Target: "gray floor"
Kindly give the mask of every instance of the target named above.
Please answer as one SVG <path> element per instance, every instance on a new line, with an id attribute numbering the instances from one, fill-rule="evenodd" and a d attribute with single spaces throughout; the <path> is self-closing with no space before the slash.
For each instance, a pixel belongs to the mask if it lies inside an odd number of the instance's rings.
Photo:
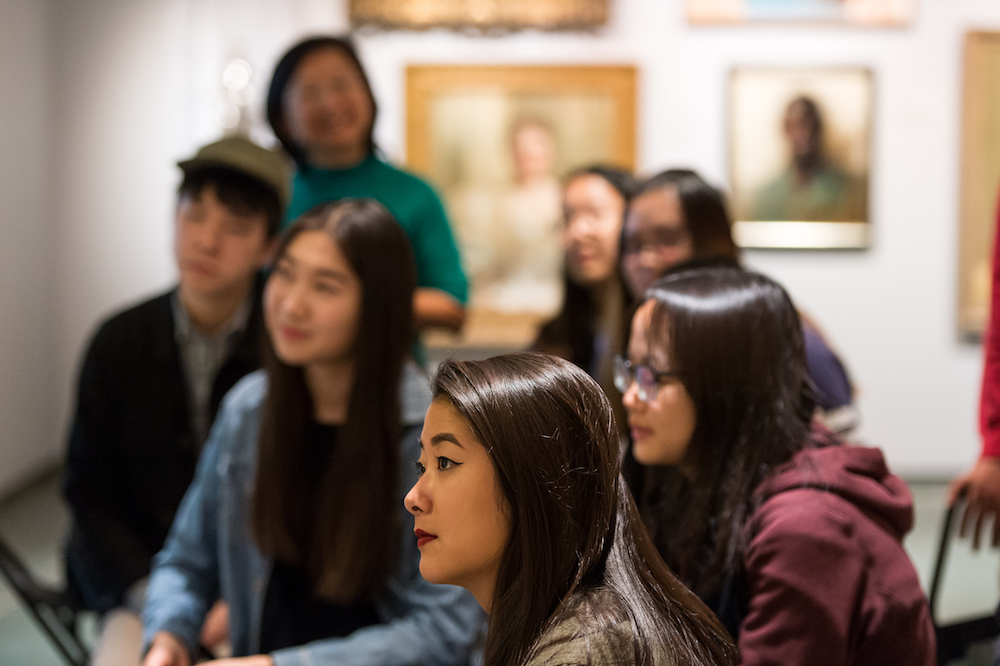
<path id="1" fill-rule="evenodd" d="M 0 534 L 40 579 L 54 584 L 62 581 L 60 545 L 68 524 L 67 512 L 60 498 L 58 480 L 55 475 L 50 475 L 34 485 L 0 503 Z M 0 579 L 0 666 L 61 666 L 64 662 L 13 595 L 5 580 Z"/>
<path id="2" fill-rule="evenodd" d="M 54 474 L 0 503 L 0 533 L 43 580 L 58 583 L 61 577 L 60 544 L 67 527 L 67 512 L 59 497 L 58 479 Z M 944 620 L 991 612 L 1000 596 L 1000 555 L 995 551 L 984 551 L 974 555 L 966 543 L 958 542 L 952 550 L 944 582 L 940 610 Z M 0 585 L 0 666 L 58 666 L 63 663 L 3 581 Z M 937 542 L 946 487 L 943 483 L 912 483 L 916 505 L 916 525 L 905 544 L 925 586 L 929 584 Z M 982 646 L 961 664 L 970 666 L 988 663 L 989 646 Z"/>

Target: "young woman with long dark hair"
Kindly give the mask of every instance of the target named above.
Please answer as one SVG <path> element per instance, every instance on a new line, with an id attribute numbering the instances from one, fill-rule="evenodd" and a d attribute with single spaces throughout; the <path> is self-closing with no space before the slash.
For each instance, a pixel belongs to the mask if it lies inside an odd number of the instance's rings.
<path id="1" fill-rule="evenodd" d="M 373 136 L 377 106 L 369 81 L 351 40 L 343 37 L 319 36 L 301 41 L 284 54 L 275 68 L 267 96 L 267 118 L 275 134 L 297 166 L 289 212 L 290 220 L 319 204 L 349 197 L 372 197 L 388 208 L 412 241 L 417 271 L 417 288 L 414 294 L 414 317 L 417 327 L 440 326 L 456 329 L 462 326 L 468 287 L 449 222 L 436 192 L 424 181 L 379 159 Z"/>
<path id="2" fill-rule="evenodd" d="M 732 222 L 722 192 L 688 169 L 670 169 L 657 174 L 644 183 L 629 208 L 623 228 L 622 255 L 622 273 L 631 296 L 637 300 L 657 278 L 679 265 L 739 265 L 740 256 L 731 231 Z M 817 412 L 830 430 L 846 434 L 858 424 L 859 416 L 853 404 L 853 387 L 844 365 L 829 345 L 817 326 L 801 314 L 808 367 L 815 391 Z"/>
<path id="3" fill-rule="evenodd" d="M 562 309 L 557 316 L 543 326 L 534 345 L 535 350 L 553 354 L 570 360 L 596 379 L 616 406 L 616 416 L 622 421 L 623 413 L 619 413 L 620 397 L 613 384 L 613 359 L 623 346 L 631 307 L 631 300 L 620 276 L 619 263 L 622 222 L 627 207 L 639 184 L 627 171 L 595 164 L 575 171 L 566 178 L 563 190 L 563 245 L 565 253 L 565 295 Z"/>
<path id="4" fill-rule="evenodd" d="M 164 549 L 156 558 L 143 617 L 148 651 L 145 666 L 190 665 L 203 615 L 217 597 L 229 602 L 230 637 L 235 655 L 245 664 L 462 664 L 481 623 L 481 612 L 471 597 L 458 589 L 429 585 L 418 576 L 416 549 L 398 502 L 412 482 L 412 459 L 417 455 L 419 428 L 431 397 L 422 373 L 405 360 L 412 338 L 411 309 L 415 270 L 407 236 L 384 207 L 372 200 L 348 200 L 304 214 L 283 236 L 264 294 L 265 323 L 272 343 L 266 352 L 265 370 L 247 376 L 227 396 L 202 457 L 195 480 L 182 503 Z"/>
<path id="5" fill-rule="evenodd" d="M 654 542 L 668 564 L 721 617 L 737 640 L 743 664 L 891 664 L 932 665 L 935 661 L 934 632 L 927 603 L 901 541 L 913 522 L 912 498 L 904 482 L 889 472 L 880 450 L 843 445 L 812 422 L 813 405 L 799 317 L 786 292 L 771 279 L 735 267 L 680 269 L 653 284 L 633 318 L 628 358 L 619 360 L 616 372 L 627 413 L 634 459 L 643 466 L 630 471 L 630 483 Z"/>
<path id="6" fill-rule="evenodd" d="M 670 268 L 689 260 L 722 259 L 738 263 L 739 252 L 731 233 L 731 222 L 722 193 L 690 169 L 669 169 L 655 175 L 642 183 L 628 209 L 623 227 L 622 242 L 622 272 L 626 286 L 634 299 L 639 299 L 650 285 Z"/>
<path id="7" fill-rule="evenodd" d="M 549 664 L 636 666 L 733 664 L 736 653 L 719 620 L 666 568 L 646 534 L 620 471 L 619 437 L 609 401 L 595 381 L 575 365 L 552 356 L 528 352 L 473 362 L 445 361 L 433 381 L 434 400 L 427 414 L 421 438 L 420 478 L 404 501 L 415 517 L 414 530 L 421 553 L 420 570 L 427 581 L 465 586 L 491 616 L 485 646 L 485 666 L 537 666 Z"/>

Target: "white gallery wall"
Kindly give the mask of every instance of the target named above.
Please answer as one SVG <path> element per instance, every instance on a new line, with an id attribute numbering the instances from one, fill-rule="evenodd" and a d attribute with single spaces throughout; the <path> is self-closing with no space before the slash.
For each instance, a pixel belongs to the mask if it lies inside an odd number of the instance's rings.
<path id="1" fill-rule="evenodd" d="M 54 395 L 52 353 L 58 343 L 52 299 L 55 292 L 53 239 L 54 185 L 51 155 L 52 102 L 51 55 L 53 40 L 50 5 L 32 0 L 0 0 L 0 490 L 47 464 L 56 453 L 57 419 L 61 418 L 62 397 Z"/>
<path id="2" fill-rule="evenodd" d="M 893 468 L 910 475 L 947 477 L 972 463 L 978 447 L 975 418 L 981 364 L 979 347 L 959 342 L 955 322 L 962 38 L 968 29 L 1000 29 L 1000 4 L 993 0 L 920 0 L 916 22 L 904 29 L 757 26 L 692 28 L 684 20 L 681 0 L 613 0 L 610 25 L 593 33 L 523 33 L 484 36 L 450 32 L 363 32 L 357 39 L 381 108 L 376 139 L 390 157 L 405 161 L 405 67 L 409 64 L 635 64 L 639 69 L 638 166 L 646 173 L 673 166 L 690 166 L 721 186 L 727 183 L 727 78 L 732 67 L 742 65 L 862 65 L 873 69 L 876 89 L 872 182 L 873 247 L 863 252 L 750 252 L 747 263 L 782 280 L 802 308 L 821 324 L 847 362 L 858 387 L 864 439 L 885 448 Z M 223 63 L 238 56 L 251 62 L 255 138 L 269 139 L 259 117 L 271 67 L 286 47 L 301 36 L 347 29 L 346 0 L 46 0 L 0 0 L 0 86 L 18 85 L 19 95 L 0 95 L 0 226 L 3 232 L 0 295 L 0 492 L 62 453 L 79 354 L 104 314 L 169 286 L 174 278 L 170 249 L 176 161 L 222 132 L 217 122 Z"/>

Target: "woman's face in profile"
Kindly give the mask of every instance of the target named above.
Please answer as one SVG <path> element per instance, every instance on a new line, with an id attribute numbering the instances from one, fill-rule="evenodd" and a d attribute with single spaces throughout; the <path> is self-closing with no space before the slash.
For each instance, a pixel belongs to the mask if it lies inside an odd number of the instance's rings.
<path id="1" fill-rule="evenodd" d="M 694 253 L 694 246 L 685 220 L 680 198 L 673 186 L 667 186 L 642 193 L 631 202 L 624 224 L 622 268 L 627 287 L 634 298 L 640 298 L 647 288 L 669 268 L 692 257 Z"/>
<path id="2" fill-rule="evenodd" d="M 362 289 L 361 281 L 338 246 L 328 234 L 322 231 L 302 231 L 292 240 L 278 259 L 266 285 L 264 297 L 264 310 L 266 325 L 278 358 L 284 363 L 298 367 L 336 363 L 353 358 L 356 339 L 361 317 Z"/>
<path id="3" fill-rule="evenodd" d="M 350 58 L 337 48 L 320 48 L 305 56 L 299 63 L 283 96 L 283 115 L 287 130 L 293 141 L 303 147 L 308 158 L 329 153 L 339 154 L 367 149 L 368 132 L 372 124 L 374 109 L 361 74 Z"/>
<path id="4" fill-rule="evenodd" d="M 655 396 L 640 397 L 637 382 L 633 381 L 624 393 L 623 403 L 628 414 L 628 423 L 633 442 L 633 455 L 638 462 L 647 465 L 681 465 L 687 453 L 697 421 L 696 408 L 683 383 L 675 377 L 664 377 L 655 383 Z M 647 301 L 636 312 L 633 318 L 628 354 L 633 369 L 641 365 L 647 366 L 655 372 L 670 372 L 672 368 L 665 345 L 651 344 L 648 333 L 654 305 L 654 301 Z"/>
<path id="5" fill-rule="evenodd" d="M 415 516 L 414 531 L 420 553 L 420 573 L 430 583 L 459 585 L 470 591 L 485 609 L 489 610 L 500 561 L 509 539 L 510 527 L 506 503 L 499 488 L 493 464 L 486 450 L 472 432 L 467 420 L 459 414 L 447 398 L 437 397 L 426 414 L 421 438 L 421 453 L 417 465 L 420 478 L 404 499 L 406 507 Z"/>
<path id="6" fill-rule="evenodd" d="M 584 287 L 597 286 L 609 280 L 617 269 L 622 220 L 625 203 L 620 193 L 602 177 L 594 174 L 585 174 L 572 179 L 565 187 L 563 198 L 564 221 L 563 236 L 567 271 L 574 282 Z"/>

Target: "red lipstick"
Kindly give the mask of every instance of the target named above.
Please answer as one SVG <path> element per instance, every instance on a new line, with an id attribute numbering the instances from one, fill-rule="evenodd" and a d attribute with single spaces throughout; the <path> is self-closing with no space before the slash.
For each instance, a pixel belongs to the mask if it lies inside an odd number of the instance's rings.
<path id="1" fill-rule="evenodd" d="M 431 534 L 419 529 L 415 529 L 414 533 L 417 538 L 417 544 L 418 548 L 419 548 L 433 540 L 437 538 L 436 535 Z"/>

